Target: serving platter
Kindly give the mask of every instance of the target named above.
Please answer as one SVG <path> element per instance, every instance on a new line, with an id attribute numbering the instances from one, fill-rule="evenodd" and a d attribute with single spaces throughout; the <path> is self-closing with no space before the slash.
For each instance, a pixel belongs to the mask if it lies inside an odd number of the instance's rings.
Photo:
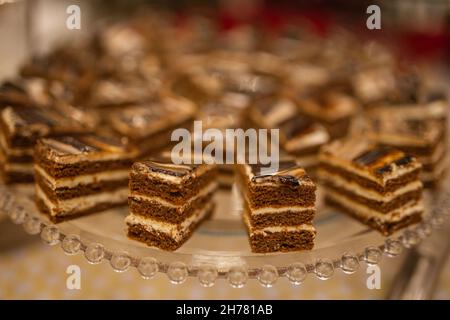
<path id="1" fill-rule="evenodd" d="M 182 283 L 189 277 L 197 277 L 203 286 L 212 286 L 219 279 L 225 279 L 234 287 L 242 287 L 250 279 L 257 279 L 263 286 L 270 287 L 281 277 L 286 277 L 294 284 L 301 284 L 308 275 L 323 280 L 329 279 L 337 272 L 354 273 L 364 264 L 372 265 L 378 263 L 383 256 L 392 257 L 398 256 L 405 248 L 410 248 L 432 233 L 433 228 L 441 226 L 450 212 L 450 178 L 446 177 L 437 188 L 427 190 L 425 194 L 426 210 L 423 221 L 418 224 L 399 231 L 388 238 L 332 208 L 322 204 L 320 185 L 318 189 L 318 212 L 314 221 L 317 232 L 314 250 L 286 253 L 257 254 L 251 252 L 245 228 L 241 220 L 241 206 L 239 194 L 234 187 L 230 190 L 220 190 L 216 195 L 216 209 L 211 218 L 203 223 L 183 246 L 174 252 L 163 251 L 130 239 L 126 235 L 126 226 L 124 221 L 128 208 L 114 209 L 57 224 L 53 224 L 45 215 L 39 213 L 34 203 L 34 187 L 25 185 L 11 186 L 1 185 L 0 209 L 9 215 L 13 223 L 22 225 L 28 233 L 40 236 L 44 242 L 50 245 L 60 245 L 66 254 L 83 254 L 88 262 L 94 264 L 108 261 L 115 272 L 123 272 L 133 267 L 146 279 L 153 277 L 158 272 L 166 273 L 169 281 L 173 283 Z"/>

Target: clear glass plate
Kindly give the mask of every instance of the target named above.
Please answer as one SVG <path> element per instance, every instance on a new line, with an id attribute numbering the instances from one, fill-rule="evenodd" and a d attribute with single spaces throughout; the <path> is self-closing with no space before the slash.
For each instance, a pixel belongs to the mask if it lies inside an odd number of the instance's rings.
<path id="1" fill-rule="evenodd" d="M 32 186 L 2 186 L 1 208 L 8 213 L 13 222 L 20 224 L 31 234 L 40 234 L 43 241 L 51 245 L 60 244 L 65 252 L 69 254 L 83 252 L 88 262 L 98 263 L 105 259 L 109 260 L 114 271 L 124 271 L 130 267 L 136 267 L 145 278 L 151 277 L 156 271 L 167 273 L 169 280 L 175 283 L 183 282 L 187 276 L 197 276 L 201 279 L 206 277 L 205 286 L 213 283 L 217 278 L 226 277 L 232 286 L 239 287 L 249 278 L 256 278 L 264 285 L 268 286 L 280 276 L 285 276 L 294 283 L 300 283 L 307 274 L 314 274 L 320 279 L 330 278 L 337 268 L 346 273 L 354 273 L 361 263 L 377 264 L 383 254 L 391 257 L 400 254 L 404 247 L 409 248 L 430 234 L 433 226 L 439 226 L 448 214 L 450 199 L 447 195 L 450 179 L 446 178 L 438 189 L 426 192 L 427 210 L 422 223 L 400 231 L 388 238 L 341 213 L 322 204 L 320 186 L 318 192 L 318 212 L 314 221 L 317 232 L 314 250 L 286 253 L 257 254 L 251 252 L 246 231 L 240 217 L 239 200 L 234 189 L 230 191 L 220 190 L 216 195 L 216 208 L 213 216 L 202 224 L 182 247 L 173 252 L 167 252 L 130 239 L 126 235 L 126 227 L 124 220 L 127 213 L 127 208 L 114 209 L 57 224 L 51 223 L 46 216 L 39 213 L 34 204 Z"/>

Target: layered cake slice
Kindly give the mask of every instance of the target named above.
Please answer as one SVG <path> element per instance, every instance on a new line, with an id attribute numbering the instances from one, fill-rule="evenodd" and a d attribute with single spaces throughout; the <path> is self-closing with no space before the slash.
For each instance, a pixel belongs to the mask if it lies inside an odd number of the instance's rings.
<path id="1" fill-rule="evenodd" d="M 422 201 L 422 191 L 423 187 L 419 177 L 421 166 L 415 158 L 395 149 L 384 147 L 379 147 L 365 140 L 354 138 L 350 138 L 336 141 L 323 147 L 319 156 L 320 164 L 318 175 L 325 188 L 326 200 L 330 203 L 341 208 L 351 216 L 384 234 L 389 235 L 401 228 L 420 221 L 424 209 Z"/>
<path id="2" fill-rule="evenodd" d="M 445 172 L 447 164 L 447 143 L 445 122 L 441 119 L 431 119 L 427 120 L 416 117 L 414 113 L 409 112 L 403 113 L 399 110 L 395 111 L 381 110 L 381 109 L 370 112 L 367 118 L 369 123 L 369 134 L 379 145 L 393 147 L 401 150 L 416 157 L 422 165 L 421 179 L 426 186 L 434 186 L 438 182 Z"/>
<path id="3" fill-rule="evenodd" d="M 303 92 L 299 93 L 296 97 L 296 100 L 300 113 L 317 121 L 324 125 L 327 129 L 332 139 L 342 137 L 347 134 L 351 120 L 358 111 L 359 105 L 356 99 L 354 98 L 344 90 L 324 87 L 326 88 L 318 88 L 307 93 Z"/>
<path id="4" fill-rule="evenodd" d="M 295 104 L 287 98 L 274 99 L 272 96 L 258 101 L 250 108 L 249 116 L 251 123 L 260 128 L 275 129 L 279 129 L 281 147 L 287 154 L 296 159 L 301 166 L 308 169 L 316 167 L 318 163 L 317 154 L 321 146 L 328 142 L 329 138 L 329 134 L 323 125 L 305 116 L 298 114 Z"/>
<path id="5" fill-rule="evenodd" d="M 90 135 L 78 136 L 68 136 L 40 139 L 35 147 L 35 161 L 36 201 L 40 211 L 49 215 L 52 221 L 56 222 L 103 210 L 109 208 L 126 204 L 128 197 L 128 189 L 129 173 L 137 151 L 112 138 Z"/>
<path id="6" fill-rule="evenodd" d="M 237 169 L 239 176 L 240 188 L 242 192 L 244 203 L 243 219 L 249 233 L 250 245 L 253 252 L 264 253 L 284 251 L 309 250 L 313 248 L 316 231 L 312 224 L 313 219 L 316 212 L 315 205 L 315 194 L 316 186 L 299 165 L 292 161 L 281 161 L 277 172 L 263 172 L 260 165 L 238 165 Z"/>
<path id="7" fill-rule="evenodd" d="M 119 134 L 129 139 L 130 142 L 138 147 L 142 157 L 161 150 L 171 143 L 171 134 L 173 130 L 180 128 L 190 128 L 196 111 L 195 105 L 188 100 L 180 97 L 166 96 L 145 104 L 126 108 L 113 113 L 110 118 L 110 122 L 113 129 Z"/>
<path id="8" fill-rule="evenodd" d="M 168 159 L 139 161 L 133 165 L 130 177 L 130 191 L 129 204 L 130 212 L 125 221 L 128 226 L 128 233 L 129 237 L 164 250 L 175 250 L 188 240 L 194 230 L 213 210 L 212 196 L 217 187 L 215 166 L 203 164 L 197 165 L 174 164 Z"/>
<path id="9" fill-rule="evenodd" d="M 39 108 L 7 107 L 0 113 L 0 169 L 3 179 L 7 183 L 22 182 L 29 182 L 33 181 L 33 155 L 35 143 L 39 138 L 69 134 L 80 134 L 89 132 L 93 129 L 88 123 L 76 120 L 73 114 L 64 114 L 58 110 L 53 110 Z M 64 109 L 66 113 L 74 108 Z M 84 112 L 77 110 L 78 114 Z"/>

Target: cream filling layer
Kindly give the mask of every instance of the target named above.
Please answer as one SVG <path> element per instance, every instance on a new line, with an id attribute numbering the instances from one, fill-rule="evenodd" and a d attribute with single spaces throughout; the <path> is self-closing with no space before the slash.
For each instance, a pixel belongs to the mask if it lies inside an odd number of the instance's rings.
<path id="1" fill-rule="evenodd" d="M 28 174 L 33 175 L 34 172 L 32 163 L 10 163 L 8 162 L 3 164 L 3 169 L 6 171 L 15 172 L 19 172 Z"/>
<path id="2" fill-rule="evenodd" d="M 84 196 L 71 199 L 63 200 L 58 200 L 55 202 L 51 201 L 43 191 L 37 184 L 36 186 L 36 196 L 42 200 L 49 209 L 52 216 L 63 216 L 72 214 L 89 209 L 99 204 L 104 203 L 118 204 L 126 201 L 128 197 L 128 187 L 122 188 L 109 192 L 103 192 L 91 195 Z"/>
<path id="3" fill-rule="evenodd" d="M 130 169 L 123 170 L 119 170 L 100 172 L 92 174 L 82 175 L 71 177 L 57 178 L 59 179 L 54 178 L 47 173 L 42 167 L 38 165 L 34 165 L 35 172 L 42 176 L 50 185 L 54 189 L 63 187 L 72 188 L 77 186 L 81 184 L 88 184 L 107 181 L 127 179 L 129 175 Z"/>
<path id="4" fill-rule="evenodd" d="M 354 214 L 366 218 L 373 218 L 373 217 L 382 222 L 395 222 L 400 220 L 403 218 L 420 211 L 424 212 L 424 206 L 422 200 L 416 201 L 412 201 L 406 204 L 402 207 L 396 209 L 384 214 L 370 208 L 366 206 L 356 202 L 334 191 L 327 189 L 326 192 L 328 197 L 340 204 L 349 210 L 352 210 Z"/>
<path id="5" fill-rule="evenodd" d="M 318 175 L 323 181 L 328 182 L 338 188 L 341 188 L 352 193 L 365 198 L 386 203 L 391 201 L 405 193 L 416 190 L 422 189 L 422 185 L 421 181 L 417 180 L 407 184 L 399 188 L 392 192 L 389 192 L 383 195 L 374 190 L 369 189 L 361 187 L 359 184 L 347 180 L 338 175 L 330 173 L 323 169 L 318 169 Z"/>
<path id="6" fill-rule="evenodd" d="M 213 203 L 208 203 L 205 207 L 198 210 L 192 215 L 186 219 L 180 224 L 174 224 L 160 221 L 152 219 L 147 217 L 143 217 L 138 215 L 130 214 L 125 218 L 125 222 L 129 225 L 139 225 L 143 227 L 146 231 L 151 232 L 159 232 L 164 233 L 168 235 L 177 242 L 182 240 L 187 232 L 192 225 L 197 223 L 203 219 L 213 207 Z"/>
<path id="7" fill-rule="evenodd" d="M 131 193 L 131 197 L 136 199 L 139 200 L 151 202 L 156 202 L 166 207 L 183 209 L 184 208 L 190 205 L 193 201 L 197 199 L 213 192 L 217 189 L 217 182 L 212 182 L 209 184 L 199 192 L 188 200 L 182 205 L 177 205 L 170 202 L 160 197 L 154 196 L 151 197 L 139 194 Z"/>
<path id="8" fill-rule="evenodd" d="M 243 217 L 244 222 L 248 227 L 250 231 L 251 234 L 261 234 L 266 235 L 267 233 L 284 232 L 282 233 L 289 232 L 307 231 L 316 234 L 316 230 L 312 224 L 302 224 L 294 226 L 275 226 L 267 227 L 259 229 L 253 229 L 249 219 L 248 215 L 244 214 Z"/>

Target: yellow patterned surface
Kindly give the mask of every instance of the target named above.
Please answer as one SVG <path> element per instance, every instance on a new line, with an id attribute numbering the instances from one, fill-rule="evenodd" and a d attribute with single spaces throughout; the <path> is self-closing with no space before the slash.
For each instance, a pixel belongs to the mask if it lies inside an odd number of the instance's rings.
<path id="1" fill-rule="evenodd" d="M 131 268 L 124 273 L 115 273 L 106 260 L 98 265 L 91 265 L 87 263 L 82 255 L 66 256 L 58 246 L 50 247 L 39 242 L 34 242 L 27 245 L 0 253 L 0 299 L 380 299 L 386 295 L 396 267 L 400 259 L 384 259 L 382 266 L 382 290 L 369 290 L 366 286 L 365 264 L 360 269 L 355 275 L 345 275 L 338 271 L 331 280 L 325 281 L 317 280 L 311 274 L 303 284 L 299 286 L 292 285 L 284 278 L 278 281 L 274 287 L 270 288 L 261 287 L 257 282 L 252 280 L 242 289 L 231 288 L 226 281 L 221 280 L 212 288 L 202 288 L 196 279 L 191 279 L 180 285 L 171 285 L 164 274 L 158 274 L 155 278 L 148 280 L 143 280 L 135 269 Z M 66 285 L 67 276 L 66 270 L 69 265 L 78 265 L 81 269 L 81 290 L 67 290 Z M 439 296 L 445 298 L 445 292 Z"/>

